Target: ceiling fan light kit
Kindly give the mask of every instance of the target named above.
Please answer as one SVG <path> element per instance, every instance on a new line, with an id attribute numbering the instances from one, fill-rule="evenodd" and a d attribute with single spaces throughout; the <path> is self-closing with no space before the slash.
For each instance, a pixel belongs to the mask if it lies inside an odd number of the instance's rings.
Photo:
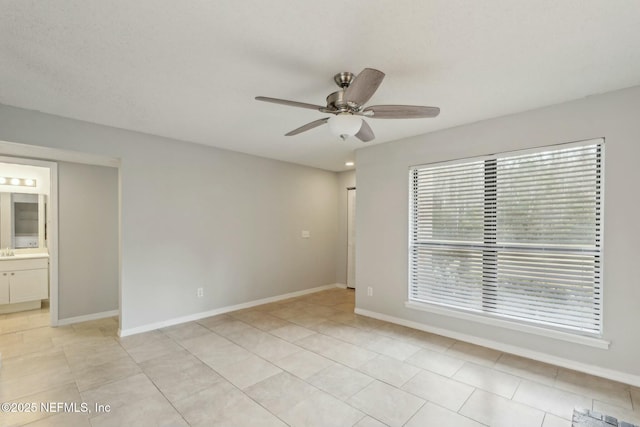
<path id="1" fill-rule="evenodd" d="M 341 113 L 329 118 L 328 123 L 329 128 L 332 133 L 344 140 L 357 134 L 362 126 L 362 119 L 359 117 L 349 113 Z"/>
<path id="2" fill-rule="evenodd" d="M 397 105 L 363 106 L 369 100 L 381 84 L 385 74 L 378 70 L 370 68 L 366 68 L 358 75 L 348 72 L 337 73 L 334 77 L 335 82 L 341 89 L 332 93 L 326 98 L 327 107 L 282 99 L 257 96 L 256 100 L 303 108 L 316 110 L 323 113 L 333 114 L 333 117 L 316 120 L 291 131 L 284 135 L 292 136 L 328 123 L 330 131 L 343 140 L 353 136 L 364 142 L 372 141 L 376 137 L 369 125 L 362 117 L 395 119 L 410 118 L 427 118 L 436 117 L 441 110 L 436 107 Z"/>

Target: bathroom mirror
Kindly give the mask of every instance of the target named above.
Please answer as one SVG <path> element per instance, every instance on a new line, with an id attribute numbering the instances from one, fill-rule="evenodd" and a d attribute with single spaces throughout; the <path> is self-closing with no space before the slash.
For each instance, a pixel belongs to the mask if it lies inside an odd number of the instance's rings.
<path id="1" fill-rule="evenodd" d="M 0 193 L 0 249 L 10 248 L 13 249 L 45 249 L 46 233 L 45 220 L 46 196 L 41 194 L 17 193 Z"/>

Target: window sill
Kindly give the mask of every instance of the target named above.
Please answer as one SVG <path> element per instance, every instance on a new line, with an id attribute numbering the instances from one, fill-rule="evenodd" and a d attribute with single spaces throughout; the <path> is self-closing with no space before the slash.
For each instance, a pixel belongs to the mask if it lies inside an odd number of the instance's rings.
<path id="1" fill-rule="evenodd" d="M 489 325 L 556 339 L 562 341 L 575 343 L 602 349 L 609 349 L 610 342 L 600 338 L 591 337 L 580 335 L 529 325 L 512 322 L 471 313 L 467 313 L 433 305 L 422 303 L 407 301 L 405 307 L 412 309 L 475 322 Z"/>

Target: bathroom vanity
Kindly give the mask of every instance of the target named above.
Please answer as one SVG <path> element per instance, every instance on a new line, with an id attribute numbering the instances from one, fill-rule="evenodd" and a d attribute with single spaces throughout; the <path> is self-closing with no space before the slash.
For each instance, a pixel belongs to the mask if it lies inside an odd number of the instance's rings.
<path id="1" fill-rule="evenodd" d="M 29 194 L 13 192 L 0 192 L 0 314 L 41 308 L 42 300 L 49 300 L 49 257 L 46 245 L 46 197 L 41 194 Z"/>
<path id="2" fill-rule="evenodd" d="M 47 254 L 36 254 L 22 254 L 11 256 L 0 257 L 0 313 L 8 313 L 26 310 L 37 309 L 41 308 L 41 301 L 49 298 L 48 271 L 49 258 Z"/>

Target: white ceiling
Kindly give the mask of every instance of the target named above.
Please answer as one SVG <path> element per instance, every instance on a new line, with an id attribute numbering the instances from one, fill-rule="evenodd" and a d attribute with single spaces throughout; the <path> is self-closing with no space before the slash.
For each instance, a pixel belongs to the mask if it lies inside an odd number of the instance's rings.
<path id="1" fill-rule="evenodd" d="M 367 119 L 377 136 L 370 145 L 640 84 L 640 0 L 352 0 L 348 1 L 254 0 L 56 0 L 0 0 L 0 103 L 97 123 L 180 139 L 336 171 L 348 169 L 343 165 L 363 143 L 353 139 L 343 142 L 331 136 L 326 126 L 289 138 L 284 133 L 326 115 L 314 111 L 254 101 L 257 94 L 322 105 L 326 96 L 337 89 L 331 77 L 341 71 L 359 72 L 366 67 L 378 68 L 388 75 L 369 104 L 409 104 L 439 106 L 442 114 L 436 119 L 390 120 Z"/>

